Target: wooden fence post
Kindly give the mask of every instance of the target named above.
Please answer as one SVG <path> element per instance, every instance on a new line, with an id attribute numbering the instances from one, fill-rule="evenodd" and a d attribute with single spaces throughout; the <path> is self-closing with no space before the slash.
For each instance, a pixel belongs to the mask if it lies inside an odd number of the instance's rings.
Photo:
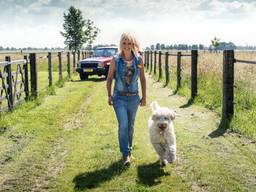
<path id="1" fill-rule="evenodd" d="M 59 68 L 59 81 L 61 81 L 63 79 L 62 74 L 62 63 L 61 56 L 61 52 L 58 52 Z"/>
<path id="2" fill-rule="evenodd" d="M 163 78 L 162 77 L 162 72 L 161 59 L 162 53 L 160 50 L 159 52 L 158 64 L 159 70 L 159 79 Z"/>
<path id="3" fill-rule="evenodd" d="M 181 52 L 178 52 L 177 55 L 177 89 L 181 87 Z"/>
<path id="4" fill-rule="evenodd" d="M 67 52 L 67 66 L 68 78 L 70 79 L 71 78 L 70 65 L 70 52 Z"/>
<path id="5" fill-rule="evenodd" d="M 169 55 L 168 52 L 165 52 L 165 72 L 166 82 L 166 86 L 169 82 L 169 71 L 168 58 Z"/>
<path id="6" fill-rule="evenodd" d="M 153 61 L 153 51 L 150 51 L 150 75 L 152 73 Z"/>
<path id="7" fill-rule="evenodd" d="M 197 72 L 198 56 L 198 50 L 191 50 L 191 98 L 194 99 L 197 94 Z"/>
<path id="8" fill-rule="evenodd" d="M 51 56 L 51 52 L 48 52 L 48 57 L 47 55 L 48 59 L 48 85 L 51 86 L 52 86 L 52 65 Z"/>
<path id="9" fill-rule="evenodd" d="M 8 63 L 6 67 L 7 77 L 7 82 L 8 88 L 7 86 L 8 97 L 7 99 L 9 100 L 8 105 L 8 109 L 11 110 L 13 109 L 14 100 L 13 95 L 13 86 L 12 82 L 13 84 L 12 78 L 13 80 L 12 73 L 12 67 L 10 63 L 9 64 Z M 11 60 L 10 56 L 6 56 L 5 59 L 5 61 L 10 62 L 11 62 Z"/>
<path id="10" fill-rule="evenodd" d="M 146 71 L 147 69 L 147 51 L 145 51 L 144 54 L 144 64 Z"/>
<path id="11" fill-rule="evenodd" d="M 28 100 L 29 98 L 29 86 L 28 71 L 28 60 L 27 55 L 24 56 L 25 64 L 23 65 L 24 73 L 24 86 L 25 96 L 25 100 Z"/>
<path id="12" fill-rule="evenodd" d="M 30 67 L 31 83 L 31 92 L 33 97 L 36 98 L 37 98 L 38 94 L 38 75 L 37 70 L 36 55 L 35 53 L 30 53 L 29 55 L 30 63 Z"/>
<path id="13" fill-rule="evenodd" d="M 143 56 L 144 56 L 143 60 L 144 58 L 144 68 L 146 68 L 146 52 L 144 52 Z"/>
<path id="14" fill-rule="evenodd" d="M 76 63 L 75 52 L 71 53 L 73 54 L 73 73 L 75 73 L 76 67 Z"/>
<path id="15" fill-rule="evenodd" d="M 156 75 L 156 59 L 157 51 L 154 51 L 154 68 L 153 75 Z"/>
<path id="16" fill-rule="evenodd" d="M 147 54 L 146 53 L 147 57 L 147 66 L 146 64 L 147 68 L 147 72 L 149 69 L 149 51 L 146 52 Z"/>
<path id="17" fill-rule="evenodd" d="M 224 50 L 223 55 L 223 93 L 222 112 L 222 116 L 224 119 L 231 120 L 233 116 L 234 112 L 234 68 L 234 61 L 235 63 L 234 54 L 234 50 Z"/>

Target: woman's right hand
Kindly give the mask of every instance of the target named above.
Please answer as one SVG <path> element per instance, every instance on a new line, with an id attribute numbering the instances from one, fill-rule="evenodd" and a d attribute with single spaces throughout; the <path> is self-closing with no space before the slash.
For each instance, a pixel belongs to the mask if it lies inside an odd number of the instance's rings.
<path id="1" fill-rule="evenodd" d="M 143 106 L 141 107 L 146 106 L 146 98 L 144 97 L 142 97 L 140 101 L 140 106 Z"/>
<path id="2" fill-rule="evenodd" d="M 109 105 L 113 105 L 113 98 L 114 97 L 110 96 L 108 98 L 108 103 Z"/>

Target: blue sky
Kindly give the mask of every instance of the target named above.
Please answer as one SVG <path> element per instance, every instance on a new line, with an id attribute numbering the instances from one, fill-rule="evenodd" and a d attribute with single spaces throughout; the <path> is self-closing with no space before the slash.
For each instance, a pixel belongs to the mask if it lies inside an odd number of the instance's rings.
<path id="1" fill-rule="evenodd" d="M 84 18 L 93 20 L 95 24 L 101 31 L 94 44 L 101 43 L 118 43 L 121 32 L 131 32 L 136 36 L 143 47 L 158 43 L 172 44 L 176 43 L 199 44 L 210 45 L 210 40 L 216 36 L 222 40 L 227 42 L 231 41 L 238 45 L 256 45 L 256 0 L 153 0 L 69 0 L 0 0 L 0 46 L 8 47 L 56 47 L 58 46 L 63 47 L 63 37 L 58 33 L 62 30 L 63 18 L 63 13 L 72 5 L 80 9 L 83 13 Z"/>

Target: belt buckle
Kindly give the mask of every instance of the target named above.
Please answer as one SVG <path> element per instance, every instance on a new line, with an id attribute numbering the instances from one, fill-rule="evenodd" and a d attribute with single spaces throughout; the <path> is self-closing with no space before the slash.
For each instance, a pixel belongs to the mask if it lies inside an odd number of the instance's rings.
<path id="1" fill-rule="evenodd" d="M 133 96 L 137 94 L 135 93 L 131 93 L 129 91 L 127 96 Z"/>
<path id="2" fill-rule="evenodd" d="M 133 92 L 132 92 L 121 92 L 120 95 L 123 96 L 133 96 L 137 94 Z"/>

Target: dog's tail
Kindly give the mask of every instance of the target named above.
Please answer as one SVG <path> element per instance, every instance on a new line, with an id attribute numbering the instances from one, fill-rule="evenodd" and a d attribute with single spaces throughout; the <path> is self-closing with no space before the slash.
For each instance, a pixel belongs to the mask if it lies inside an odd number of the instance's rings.
<path id="1" fill-rule="evenodd" d="M 156 111 L 160 106 L 158 105 L 157 101 L 153 101 L 150 105 L 150 106 L 152 110 L 152 111 Z"/>

